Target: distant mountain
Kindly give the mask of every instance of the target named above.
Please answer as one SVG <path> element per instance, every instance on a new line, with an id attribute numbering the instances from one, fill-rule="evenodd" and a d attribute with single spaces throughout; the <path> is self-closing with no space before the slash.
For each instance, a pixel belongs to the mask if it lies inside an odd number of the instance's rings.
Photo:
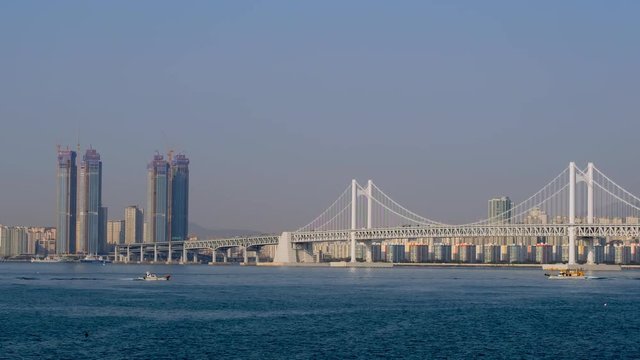
<path id="1" fill-rule="evenodd" d="M 196 235 L 199 239 L 214 238 L 230 237 L 241 236 L 250 236 L 264 234 L 261 232 L 252 230 L 232 229 L 225 229 L 217 228 L 211 229 L 203 227 L 195 223 L 189 223 L 189 235 Z"/>

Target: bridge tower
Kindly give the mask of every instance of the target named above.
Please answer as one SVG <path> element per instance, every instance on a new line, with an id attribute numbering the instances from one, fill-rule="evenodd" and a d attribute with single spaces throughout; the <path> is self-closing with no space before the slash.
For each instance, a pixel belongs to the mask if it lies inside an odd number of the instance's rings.
<path id="1" fill-rule="evenodd" d="M 373 203 L 372 199 L 373 193 L 373 184 L 372 180 L 368 180 L 366 192 L 367 200 L 367 222 L 366 226 L 368 230 L 372 228 L 372 209 Z M 365 262 L 372 262 L 372 241 L 368 240 L 370 241 L 365 241 Z"/>
<path id="2" fill-rule="evenodd" d="M 575 208 L 576 200 L 575 196 L 576 184 L 576 166 L 574 162 L 570 162 L 569 169 L 569 226 L 568 230 L 569 234 L 569 259 L 568 261 L 569 265 L 576 265 L 576 250 L 575 221 Z"/>
<path id="3" fill-rule="evenodd" d="M 587 169 L 587 177 L 586 181 L 587 187 L 587 224 L 592 225 L 594 222 L 594 186 L 593 181 L 594 167 L 593 163 L 589 162 Z M 594 244 L 595 238 L 591 238 L 588 247 L 587 264 L 595 264 L 595 253 Z"/>
<path id="4" fill-rule="evenodd" d="M 356 263 L 356 239 L 355 232 L 357 228 L 357 203 L 358 189 L 358 185 L 355 179 L 353 179 L 351 189 L 351 221 L 350 244 L 350 253 L 351 263 Z"/>

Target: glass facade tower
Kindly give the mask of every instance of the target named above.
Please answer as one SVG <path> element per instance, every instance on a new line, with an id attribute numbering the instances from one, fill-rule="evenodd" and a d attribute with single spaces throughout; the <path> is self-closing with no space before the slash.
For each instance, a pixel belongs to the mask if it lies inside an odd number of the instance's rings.
<path id="1" fill-rule="evenodd" d="M 76 155 L 75 151 L 58 149 L 57 158 L 57 226 L 56 249 L 56 254 L 68 254 L 76 252 L 76 216 L 77 176 Z"/>
<path id="2" fill-rule="evenodd" d="M 177 154 L 175 158 L 171 162 L 171 207 L 170 218 L 171 240 L 186 240 L 188 235 L 188 221 L 189 199 L 189 160 L 184 154 Z"/>
<path id="3" fill-rule="evenodd" d="M 499 198 L 490 199 L 488 203 L 488 218 L 490 223 L 496 225 L 502 225 L 511 223 L 511 216 L 512 202 L 509 197 L 501 197 Z"/>
<path id="4" fill-rule="evenodd" d="M 167 235 L 169 214 L 168 215 L 169 207 L 168 208 L 170 192 L 169 187 L 169 163 L 164 159 L 162 155 L 156 154 L 153 159 L 148 165 L 147 170 L 147 198 L 145 243 L 161 242 L 165 242 L 169 240 Z"/>
<path id="5" fill-rule="evenodd" d="M 99 153 L 94 149 L 89 148 L 86 152 L 81 163 L 80 172 L 80 188 L 78 206 L 79 210 L 78 223 L 76 253 L 93 254 L 102 254 L 106 249 L 106 243 L 105 238 L 106 230 L 103 223 L 105 220 L 106 211 L 102 206 L 102 164 Z"/>
<path id="6" fill-rule="evenodd" d="M 135 243 L 139 243 L 143 241 L 143 211 L 136 206 L 129 206 L 125 208 L 125 219 L 124 242 L 127 244 Z"/>

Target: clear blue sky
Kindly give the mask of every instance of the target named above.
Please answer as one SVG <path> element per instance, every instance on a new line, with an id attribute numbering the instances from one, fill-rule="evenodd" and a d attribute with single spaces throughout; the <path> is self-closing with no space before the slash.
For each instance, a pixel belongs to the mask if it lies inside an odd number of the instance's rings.
<path id="1" fill-rule="evenodd" d="M 145 167 L 155 151 L 175 148 L 191 157 L 191 219 L 204 226 L 279 231 L 303 226 L 329 205 L 354 177 L 365 183 L 369 177 L 399 202 L 423 215 L 446 222 L 462 222 L 486 217 L 486 200 L 497 195 L 508 195 L 518 202 L 537 190 L 573 160 L 583 164 L 590 160 L 632 192 L 640 193 L 640 45 L 640 2 L 634 1 L 267 1 L 0 1 L 0 224 L 51 225 L 55 223 L 55 144 L 75 145 L 78 128 L 83 147 L 91 145 L 101 153 L 104 164 L 104 200 L 112 219 L 122 218 L 124 205 L 145 203 Z"/>

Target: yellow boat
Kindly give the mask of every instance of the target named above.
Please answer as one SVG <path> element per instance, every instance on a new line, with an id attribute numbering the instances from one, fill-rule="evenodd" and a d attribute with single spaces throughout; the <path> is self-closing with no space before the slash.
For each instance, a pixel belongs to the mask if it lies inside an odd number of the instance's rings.
<path id="1" fill-rule="evenodd" d="M 585 280 L 589 278 L 585 275 L 585 274 L 584 270 L 580 269 L 566 269 L 568 270 L 563 270 L 559 272 L 560 273 L 556 275 L 544 274 L 551 280 Z"/>

